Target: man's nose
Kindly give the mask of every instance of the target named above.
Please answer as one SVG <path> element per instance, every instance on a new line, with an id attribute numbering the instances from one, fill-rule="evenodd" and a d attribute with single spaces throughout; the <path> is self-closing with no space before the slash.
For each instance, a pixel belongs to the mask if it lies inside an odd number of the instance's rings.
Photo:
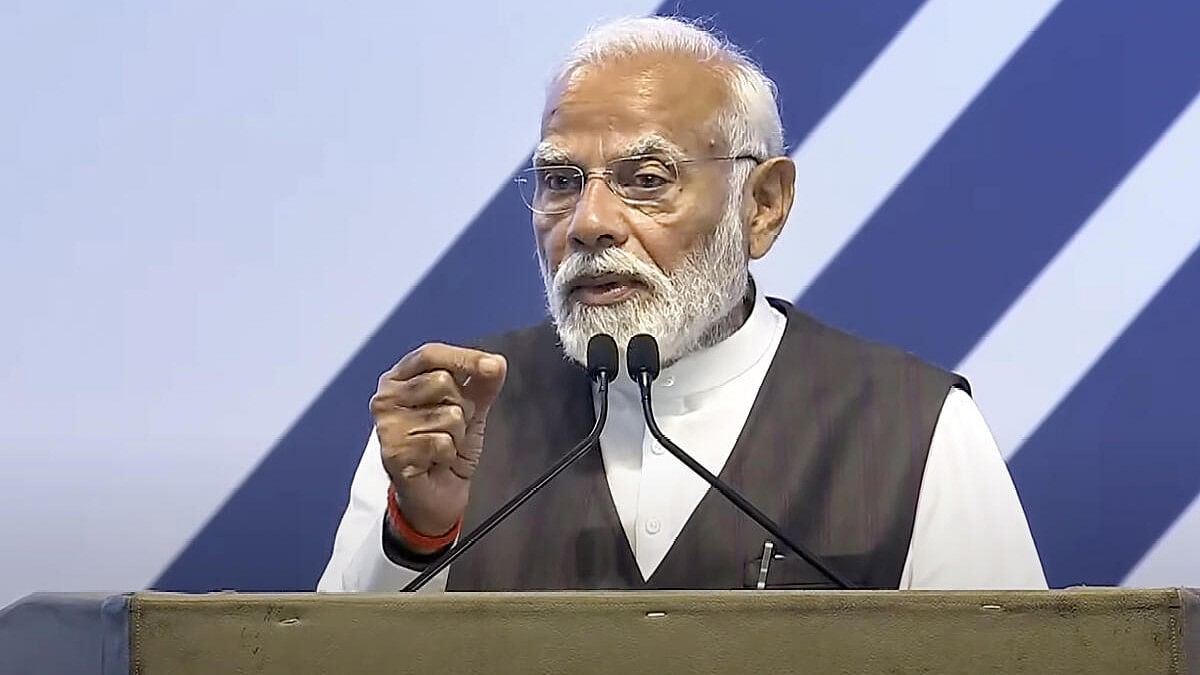
<path id="1" fill-rule="evenodd" d="M 603 179 L 595 176 L 589 176 L 584 185 L 570 222 L 569 237 L 572 249 L 594 252 L 610 247 L 620 247 L 624 245 L 629 235 L 627 220 L 629 206 L 615 194 Z"/>

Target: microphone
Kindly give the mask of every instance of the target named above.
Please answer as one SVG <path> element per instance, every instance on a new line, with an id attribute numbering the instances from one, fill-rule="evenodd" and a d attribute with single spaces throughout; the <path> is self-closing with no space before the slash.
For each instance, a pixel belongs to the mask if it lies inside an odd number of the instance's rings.
<path id="1" fill-rule="evenodd" d="M 607 420 L 609 383 L 615 379 L 619 371 L 619 356 L 615 340 L 608 334 L 596 334 L 590 339 L 587 346 L 587 370 L 589 378 L 599 386 L 600 408 L 594 425 L 589 434 L 540 477 L 497 510 L 463 539 L 426 568 L 403 588 L 401 592 L 415 592 L 424 586 L 435 576 L 472 547 L 536 493 L 542 489 L 564 470 L 586 454 L 597 442 Z"/>
<path id="2" fill-rule="evenodd" d="M 627 349 L 627 363 L 629 375 L 639 387 L 644 418 L 651 435 L 674 456 L 764 529 L 842 589 L 855 588 L 852 584 L 832 570 L 816 556 L 791 540 L 776 523 L 730 486 L 712 473 L 668 438 L 657 425 L 653 413 L 651 395 L 651 383 L 658 377 L 660 370 L 660 360 L 657 342 L 651 335 L 639 334 L 630 339 Z"/>

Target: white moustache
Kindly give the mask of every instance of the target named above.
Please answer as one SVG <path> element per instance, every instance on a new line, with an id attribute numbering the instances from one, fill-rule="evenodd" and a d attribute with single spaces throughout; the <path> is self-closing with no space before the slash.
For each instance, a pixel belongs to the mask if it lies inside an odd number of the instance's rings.
<path id="1" fill-rule="evenodd" d="M 572 289 L 583 279 L 608 275 L 619 275 L 642 284 L 653 293 L 659 291 L 669 283 L 669 278 L 658 268 L 641 260 L 629 253 L 618 249 L 606 249 L 598 253 L 576 253 L 571 255 L 560 264 L 554 275 L 553 284 L 555 300 L 560 303 L 566 301 Z"/>

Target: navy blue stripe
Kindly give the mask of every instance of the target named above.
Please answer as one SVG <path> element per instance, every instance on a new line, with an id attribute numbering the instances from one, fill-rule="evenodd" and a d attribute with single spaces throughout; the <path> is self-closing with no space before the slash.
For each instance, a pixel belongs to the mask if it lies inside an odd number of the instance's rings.
<path id="1" fill-rule="evenodd" d="M 801 143 L 922 4 L 923 0 L 876 2 L 857 0 L 850 2 L 799 2 L 760 7 L 753 10 L 727 0 L 689 0 L 665 5 L 657 13 L 705 18 L 732 42 L 747 50 L 778 86 L 787 146 L 794 149 Z"/>
<path id="2" fill-rule="evenodd" d="M 1200 425 L 1195 424 L 1200 405 L 1194 391 L 1200 379 L 1200 315 L 1195 310 L 1200 291 L 1200 252 L 1199 248 L 1020 450 L 1010 463 L 1052 586 L 1118 584 L 1200 492 Z"/>
<path id="3" fill-rule="evenodd" d="M 800 306 L 852 332 L 900 346 L 946 366 L 955 366 L 1143 155 L 1200 88 L 1200 51 L 1197 47 L 1200 3 L 1184 0 L 1138 3 L 1121 0 L 1068 0 L 1055 9 L 798 301 Z M 800 231 L 786 236 L 803 236 L 803 228 L 821 228 L 820 222 L 791 224 Z"/>
<path id="4" fill-rule="evenodd" d="M 365 406 L 379 375 L 407 350 L 429 339 L 460 342 L 509 327 L 542 319 L 541 281 L 537 275 L 528 215 L 515 194 L 502 188 L 428 274 L 348 363 L 156 583 L 155 588 L 178 590 L 283 590 L 312 588 L 326 560 L 351 476 L 371 423 Z M 911 15 L 919 3 L 914 0 L 883 3 L 861 2 L 801 3 L 789 9 L 764 1 L 730 3 L 700 2 L 663 6 L 668 13 L 714 17 L 714 26 L 751 49 L 785 92 L 785 124 L 791 125 L 790 141 L 804 137 Z"/>

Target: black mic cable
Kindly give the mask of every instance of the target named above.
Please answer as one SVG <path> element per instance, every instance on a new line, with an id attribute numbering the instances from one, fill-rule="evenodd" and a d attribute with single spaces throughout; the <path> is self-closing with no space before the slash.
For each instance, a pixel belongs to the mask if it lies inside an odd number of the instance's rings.
<path id="1" fill-rule="evenodd" d="M 643 413 L 648 429 L 654 438 L 692 471 L 702 478 L 739 509 L 809 564 L 818 570 L 842 589 L 853 589 L 853 585 L 828 567 L 825 563 L 786 536 L 779 526 L 736 491 L 671 441 L 659 428 L 654 417 L 651 398 L 651 384 L 659 374 L 660 364 L 658 345 L 652 335 L 640 334 L 630 339 L 627 351 L 627 363 L 629 375 L 639 386 Z"/>
<path id="2" fill-rule="evenodd" d="M 590 379 L 598 384 L 600 406 L 595 423 L 589 434 L 540 477 L 497 510 L 463 539 L 426 568 L 403 588 L 401 592 L 416 592 L 455 560 L 466 552 L 530 498 L 572 464 L 585 455 L 596 444 L 607 420 L 609 384 L 619 373 L 619 357 L 615 340 L 608 334 L 597 334 L 590 339 L 587 348 L 587 371 Z"/>

